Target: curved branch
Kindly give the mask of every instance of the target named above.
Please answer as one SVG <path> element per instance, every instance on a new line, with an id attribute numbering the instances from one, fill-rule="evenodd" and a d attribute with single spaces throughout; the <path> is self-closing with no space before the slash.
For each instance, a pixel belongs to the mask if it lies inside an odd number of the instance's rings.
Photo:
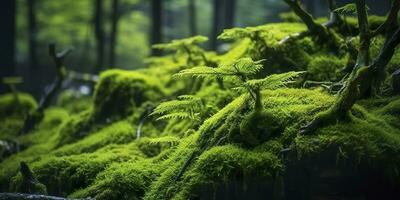
<path id="1" fill-rule="evenodd" d="M 33 113 L 28 115 L 25 121 L 21 132 L 26 133 L 33 129 L 36 125 L 36 124 L 40 122 L 43 117 L 43 113 L 45 109 L 49 107 L 52 100 L 53 100 L 57 93 L 61 88 L 64 80 L 66 76 L 66 68 L 63 62 L 65 58 L 72 50 L 72 48 L 69 48 L 58 53 L 56 53 L 56 48 L 55 44 L 50 44 L 48 48 L 50 56 L 55 64 L 56 72 L 56 77 L 54 81 L 50 86 L 50 87 L 46 89 L 44 94 L 41 99 L 37 108 Z"/>
<path id="2" fill-rule="evenodd" d="M 326 32 L 325 28 L 320 24 L 315 22 L 312 16 L 306 11 L 302 8 L 298 0 L 284 0 L 291 8 L 298 17 L 304 22 L 308 29 L 312 34 L 319 35 L 324 34 L 322 33 Z"/>
<path id="3" fill-rule="evenodd" d="M 360 44 L 357 59 L 355 68 L 352 69 L 355 70 L 362 66 L 367 66 L 369 63 L 369 56 L 370 38 L 370 34 L 368 22 L 368 15 L 366 9 L 366 5 L 365 0 L 356 0 L 356 7 L 358 15 L 359 33 L 360 40 Z"/>
<path id="4" fill-rule="evenodd" d="M 392 3 L 391 8 L 384 23 L 382 24 L 376 29 L 372 31 L 371 36 L 374 37 L 385 32 L 388 28 L 390 28 L 393 23 L 397 23 L 398 13 L 398 12 L 400 8 L 400 0 L 393 0 Z"/>
<path id="5" fill-rule="evenodd" d="M 320 127 L 329 124 L 346 116 L 348 112 L 356 102 L 357 100 L 361 98 L 364 93 L 370 89 L 373 83 L 374 78 L 377 74 L 377 71 L 381 71 L 385 69 L 387 65 L 393 57 L 396 48 L 400 43 L 400 28 L 398 28 L 391 36 L 387 35 L 385 41 L 385 43 L 378 56 L 371 65 L 353 71 L 350 77 L 347 82 L 346 86 L 342 94 L 337 101 L 328 111 L 317 116 L 314 120 L 301 130 L 301 134 L 308 134 L 312 133 Z"/>

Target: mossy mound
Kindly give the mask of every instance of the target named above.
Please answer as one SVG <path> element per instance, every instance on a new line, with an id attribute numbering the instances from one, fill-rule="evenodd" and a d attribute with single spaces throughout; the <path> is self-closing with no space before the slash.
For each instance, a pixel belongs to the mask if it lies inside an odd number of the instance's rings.
<path id="1" fill-rule="evenodd" d="M 2 124 L 0 128 L 0 140 L 8 140 L 16 137 L 20 130 L 23 124 L 23 121 L 27 114 L 33 111 L 37 106 L 36 100 L 30 95 L 25 93 L 18 93 L 17 96 L 12 93 L 0 95 L 0 123 Z M 4 148 L 2 145 L 0 148 Z"/>
<path id="2" fill-rule="evenodd" d="M 36 101 L 31 95 L 24 93 L 18 93 L 17 96 L 15 94 L 11 93 L 7 93 L 0 96 L 0 118 L 2 119 L 14 115 L 23 116 L 25 115 L 37 107 L 37 105 Z"/>
<path id="3" fill-rule="evenodd" d="M 117 117 L 123 117 L 132 114 L 134 108 L 141 106 L 145 101 L 156 101 L 164 95 L 163 87 L 156 78 L 139 72 L 118 70 L 109 70 L 101 74 L 99 82 L 96 87 L 96 91 L 94 95 L 94 108 L 93 113 L 95 118 L 102 119 Z"/>

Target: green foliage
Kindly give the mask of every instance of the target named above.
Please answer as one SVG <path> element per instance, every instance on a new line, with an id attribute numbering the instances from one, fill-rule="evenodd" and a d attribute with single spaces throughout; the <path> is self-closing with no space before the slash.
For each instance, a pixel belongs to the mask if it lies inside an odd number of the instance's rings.
<path id="1" fill-rule="evenodd" d="M 192 65 L 196 65 L 200 63 L 201 61 L 206 62 L 207 62 L 205 55 L 205 51 L 198 46 L 198 45 L 207 41 L 208 41 L 208 38 L 203 36 L 194 36 L 188 38 L 176 40 L 172 40 L 170 43 L 153 45 L 153 48 L 170 51 L 175 51 L 177 56 L 187 55 L 187 64 Z"/>
<path id="2" fill-rule="evenodd" d="M 76 114 L 90 107 L 92 102 L 91 97 L 83 95 L 77 91 L 71 90 L 67 90 L 62 92 L 58 95 L 57 101 L 57 105 L 66 109 L 71 113 Z"/>
<path id="3" fill-rule="evenodd" d="M 244 83 L 243 87 L 248 87 L 255 88 L 263 90 L 267 89 L 272 90 L 287 86 L 289 84 L 294 83 L 294 79 L 298 77 L 305 72 L 288 72 L 286 73 L 278 74 L 274 74 L 262 79 L 257 79 L 249 80 Z"/>
<path id="4" fill-rule="evenodd" d="M 338 81 L 341 77 L 340 75 L 342 70 L 346 63 L 346 59 L 340 59 L 336 57 L 330 56 L 316 56 L 309 64 L 307 71 L 310 76 L 311 81 L 312 80 L 321 81 Z"/>
<path id="5" fill-rule="evenodd" d="M 189 119 L 197 121 L 201 121 L 201 116 L 204 116 L 204 114 L 207 110 L 207 106 L 205 104 L 201 99 L 191 95 L 181 95 L 183 96 L 179 96 L 177 100 L 175 100 L 164 102 L 157 106 L 154 110 L 152 114 L 153 115 L 163 115 L 160 117 L 156 119 L 158 120 L 175 118 L 184 119 Z"/>
<path id="6" fill-rule="evenodd" d="M 337 55 L 324 47 L 319 47 L 308 37 L 299 40 L 279 43 L 286 36 L 306 30 L 304 25 L 296 23 L 282 23 L 248 28 L 226 30 L 220 38 L 236 41 L 227 53 L 219 55 L 198 49 L 198 63 L 188 64 L 184 45 L 197 50 L 197 43 L 206 39 L 200 37 L 178 40 L 159 46 L 165 49 L 184 52 L 183 55 L 157 57 L 149 60 L 149 67 L 135 71 L 109 70 L 102 73 L 92 100 L 75 98 L 73 94 L 66 92 L 59 97 L 58 106 L 47 109 L 44 119 L 31 134 L 12 137 L 24 147 L 20 152 L 9 155 L 0 162 L 0 192 L 7 191 L 10 185 L 19 185 L 21 176 L 17 173 L 20 161 L 27 162 L 32 168 L 40 182 L 45 184 L 50 195 L 66 196 L 76 198 L 93 197 L 97 199 L 189 199 L 203 198 L 200 193 L 204 187 L 212 193 L 239 179 L 243 185 L 248 185 L 256 177 L 275 188 L 279 176 L 284 176 L 283 162 L 289 161 L 302 166 L 303 161 L 315 162 L 313 155 L 377 169 L 384 179 L 398 180 L 400 147 L 399 130 L 400 103 L 398 96 L 366 99 L 355 106 L 345 120 L 320 130 L 314 135 L 309 136 L 299 135 L 300 128 L 317 115 L 323 115 L 334 104 L 336 97 L 317 89 L 313 90 L 293 88 L 298 77 L 303 76 L 303 70 L 307 70 L 306 79 L 336 81 L 341 76 L 336 73 L 347 63 L 348 55 Z M 12 119 L 5 114 L 1 114 L 7 123 L 3 126 L 15 130 L 23 113 Z M 6 101 L 0 98 L 0 110 L 14 103 L 11 94 Z M 281 151 L 285 148 L 291 148 L 290 155 L 299 155 L 295 158 L 287 157 L 283 160 Z M 382 41 L 378 39 L 372 43 L 371 55 L 375 54 Z M 32 110 L 35 106 L 31 101 L 23 110 Z M 143 137 L 136 138 L 136 133 L 140 125 Z M 9 135 L 6 130 L 1 129 L 0 136 Z M 187 86 L 193 86 L 193 90 L 187 91 Z M 397 60 L 390 64 L 395 68 Z M 172 77 L 187 77 L 178 80 Z M 331 158 L 331 151 L 337 156 Z M 154 105 L 158 105 L 149 115 Z M 212 61 L 214 65 L 205 62 Z"/>
<path id="7" fill-rule="evenodd" d="M 192 50 L 191 48 L 195 47 L 194 46 L 205 42 L 208 41 L 208 38 L 204 36 L 193 36 L 195 37 L 184 38 L 186 39 L 173 40 L 169 43 L 163 44 L 157 44 L 152 47 L 155 48 L 165 50 L 181 51 L 185 52 Z"/>
<path id="8" fill-rule="evenodd" d="M 233 63 L 220 65 L 217 68 L 201 66 L 203 67 L 194 67 L 190 69 L 185 69 L 174 75 L 179 77 L 182 76 L 189 76 L 203 78 L 211 76 L 221 77 L 234 76 L 241 78 L 244 78 L 251 75 L 255 74 L 263 68 L 261 63 L 265 60 L 254 61 L 250 58 L 241 58 Z"/>
<path id="9" fill-rule="evenodd" d="M 350 4 L 346 4 L 343 6 L 335 9 L 334 12 L 335 12 L 342 15 L 349 14 L 355 14 L 357 13 L 356 4 L 354 3 L 348 3 Z"/>
<path id="10" fill-rule="evenodd" d="M 37 106 L 36 100 L 30 95 L 25 93 L 18 93 L 18 99 L 15 99 L 15 95 L 11 93 L 7 93 L 0 96 L 0 119 L 5 119 L 6 117 L 10 117 L 14 115 L 17 115 L 21 117 L 34 110 Z"/>
<path id="11" fill-rule="evenodd" d="M 115 69 L 116 70 L 110 70 L 105 72 L 100 75 L 100 80 L 96 87 L 96 90 L 94 96 L 94 115 L 96 119 L 103 120 L 108 118 L 113 119 L 113 118 L 117 119 L 131 114 L 134 108 L 139 106 L 146 101 L 152 101 L 160 99 L 163 94 L 164 96 L 164 91 L 163 87 L 157 79 L 157 78 L 140 72 L 119 70 Z"/>

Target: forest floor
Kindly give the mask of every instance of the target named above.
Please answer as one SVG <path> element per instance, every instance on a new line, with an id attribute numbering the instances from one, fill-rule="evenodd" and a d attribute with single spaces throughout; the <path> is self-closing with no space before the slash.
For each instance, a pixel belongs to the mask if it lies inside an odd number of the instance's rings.
<path id="1" fill-rule="evenodd" d="M 382 96 L 365 98 L 357 102 L 344 119 L 320 128 L 312 134 L 306 135 L 300 134 L 301 128 L 314 119 L 316 115 L 326 112 L 335 102 L 340 91 L 332 83 L 340 83 L 346 73 L 341 70 L 349 62 L 349 53 L 335 52 L 308 37 L 282 43 L 284 37 L 306 30 L 305 25 L 295 22 L 226 30 L 219 38 L 232 41 L 228 51 L 220 54 L 203 50 L 198 44 L 207 40 L 203 36 L 174 41 L 157 47 L 177 52 L 171 55 L 149 58 L 147 68 L 130 71 L 113 69 L 102 72 L 91 97 L 83 96 L 76 91 L 63 90 L 50 107 L 45 109 L 43 117 L 30 132 L 21 134 L 25 117 L 34 112 L 38 105 L 34 97 L 24 93 L 0 95 L 0 192 L 14 192 L 44 194 L 72 198 L 121 199 L 365 199 L 393 198 L 400 195 L 400 98 L 390 87 L 390 76 L 386 82 L 388 86 Z M 396 53 L 387 68 L 387 74 L 392 74 L 400 64 L 400 53 Z M 371 45 L 371 54 L 376 56 L 384 38 L 379 36 Z M 26 173 L 27 167 L 33 174 Z"/>

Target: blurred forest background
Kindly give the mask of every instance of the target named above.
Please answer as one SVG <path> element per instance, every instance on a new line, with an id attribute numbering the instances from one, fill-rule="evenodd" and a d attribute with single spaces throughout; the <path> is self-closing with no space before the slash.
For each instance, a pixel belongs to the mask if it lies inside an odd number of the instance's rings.
<path id="1" fill-rule="evenodd" d="M 76 72 L 96 74 L 105 69 L 112 68 L 118 68 L 133 69 L 145 66 L 145 57 L 153 55 L 159 55 L 157 51 L 151 49 L 152 44 L 167 42 L 173 39 L 187 37 L 195 35 L 203 35 L 211 38 L 205 48 L 212 50 L 221 50 L 221 44 L 215 39 L 225 28 L 253 26 L 273 22 L 281 21 L 280 14 L 290 10 L 282 0 L 0 0 L 0 61 L 1 77 L 14 76 L 20 76 L 24 79 L 18 89 L 38 96 L 43 92 L 43 88 L 52 81 L 55 72 L 52 61 L 48 54 L 48 43 L 56 43 L 59 50 L 72 46 L 75 50 L 67 57 L 66 64 L 68 69 Z M 306 9 L 316 17 L 328 17 L 327 0 L 302 0 Z M 372 13 L 382 15 L 386 13 L 391 2 L 387 0 L 368 0 L 368 5 Z M 0 89 L 0 93 L 7 92 L 8 88 L 3 83 Z M 338 4 L 343 5 L 351 0 L 337 0 Z"/>

